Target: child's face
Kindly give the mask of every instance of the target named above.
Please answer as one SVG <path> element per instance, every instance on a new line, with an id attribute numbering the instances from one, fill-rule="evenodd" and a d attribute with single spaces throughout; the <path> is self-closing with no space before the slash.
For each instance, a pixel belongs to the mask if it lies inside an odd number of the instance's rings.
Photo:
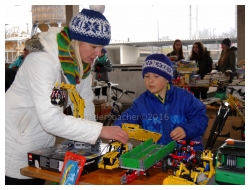
<path id="1" fill-rule="evenodd" d="M 157 74 L 148 72 L 144 76 L 144 82 L 147 89 L 152 93 L 161 94 L 159 95 L 164 96 L 166 91 L 168 80 L 167 80 L 163 77 Z"/>

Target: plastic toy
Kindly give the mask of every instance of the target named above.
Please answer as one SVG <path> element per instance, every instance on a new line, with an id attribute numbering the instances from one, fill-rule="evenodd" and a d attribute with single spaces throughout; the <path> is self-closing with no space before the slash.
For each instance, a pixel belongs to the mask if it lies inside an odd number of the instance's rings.
<path id="1" fill-rule="evenodd" d="M 163 172 L 167 172 L 170 167 L 173 171 L 177 170 L 180 164 L 180 162 L 184 162 L 182 163 L 187 164 L 190 162 L 195 163 L 197 162 L 197 157 L 198 159 L 201 157 L 202 151 L 195 151 L 193 147 L 195 144 L 199 144 L 202 142 L 198 141 L 182 140 L 178 140 L 180 141 L 176 141 L 177 143 L 175 150 L 164 158 L 162 164 L 162 170 Z"/>
<path id="2" fill-rule="evenodd" d="M 124 168 L 129 170 L 121 177 L 121 184 L 128 183 L 135 179 L 135 178 L 141 174 L 148 176 L 149 174 L 145 171 L 148 169 L 155 166 L 157 167 L 160 165 L 160 161 L 167 155 L 175 149 L 176 143 L 175 141 L 170 142 L 169 144 L 165 145 L 154 144 L 152 138 L 142 143 L 128 152 L 120 156 L 119 161 L 120 159 L 120 168 Z"/>
<path id="3" fill-rule="evenodd" d="M 162 135 L 159 133 L 153 132 L 140 128 L 140 126 L 135 124 L 124 123 L 123 125 L 122 123 L 122 129 L 128 133 L 129 137 L 129 138 L 138 140 L 143 141 L 145 141 L 149 139 L 150 138 L 152 138 L 154 143 L 155 143 L 159 140 Z"/>
<path id="4" fill-rule="evenodd" d="M 66 90 L 68 93 L 71 100 L 74 104 L 74 108 L 73 113 L 74 117 L 79 118 L 84 118 L 84 112 L 85 104 L 84 99 L 82 99 L 76 89 L 75 85 L 68 84 L 62 83 L 59 85 L 57 81 L 51 95 L 51 102 L 53 105 L 57 105 L 61 106 L 64 104 L 65 100 L 65 95 L 63 91 L 64 90 Z"/>
<path id="5" fill-rule="evenodd" d="M 168 176 L 168 177 L 163 180 L 163 185 L 204 185 L 208 183 L 215 173 L 213 158 L 212 152 L 210 150 L 206 150 L 202 152 L 202 156 L 200 159 L 196 158 L 198 162 L 194 164 L 190 162 L 187 165 L 182 162 L 181 161 L 178 170 L 176 170 L 175 175 Z"/>
<path id="6" fill-rule="evenodd" d="M 118 168 L 119 166 L 119 161 L 118 159 L 120 156 L 121 155 L 128 151 L 132 149 L 132 145 L 128 143 L 126 144 L 125 145 L 120 142 L 116 141 L 111 141 L 110 145 L 109 143 L 109 148 L 108 152 L 104 155 L 102 156 L 101 160 L 98 165 L 99 168 L 106 169 L 111 169 Z"/>
<path id="7" fill-rule="evenodd" d="M 123 154 L 129 151 L 133 148 L 133 145 L 131 144 L 125 144 L 125 145 L 119 142 L 115 141 L 111 141 L 110 145 L 109 146 L 109 150 L 106 154 L 102 156 L 100 163 L 98 165 L 99 168 L 106 169 L 111 169 L 118 168 L 119 166 L 119 157 Z M 153 142 L 157 142 L 161 136 L 161 134 L 141 129 L 139 125 L 133 124 L 124 123 L 122 126 L 122 129 L 129 133 L 129 138 L 130 138 L 142 141 L 146 141 L 151 137 Z"/>
<path id="8" fill-rule="evenodd" d="M 128 170 L 121 178 L 121 184 L 124 184 L 129 183 L 133 181 L 135 179 L 140 175 L 150 176 L 149 175 L 149 173 L 147 172 L 135 170 Z"/>
<path id="9" fill-rule="evenodd" d="M 55 105 L 63 106 L 65 101 L 65 95 L 64 90 L 66 90 L 70 98 L 74 105 L 73 116 L 77 118 L 81 118 L 84 119 L 84 115 L 85 101 L 81 97 L 77 91 L 75 85 L 62 83 L 59 85 L 57 81 L 51 95 L 51 102 L 54 106 Z M 99 150 L 100 148 L 100 140 L 99 137 L 94 145 L 92 144 L 81 142 L 74 142 L 74 147 L 79 149 L 83 149 L 88 151 L 91 152 L 95 152 Z"/>
<path id="10" fill-rule="evenodd" d="M 227 139 L 225 142 L 218 150 L 216 158 L 216 165 L 215 169 L 216 171 L 215 178 L 215 182 L 216 184 L 225 185 L 245 185 L 245 141 L 235 140 L 231 139 Z"/>

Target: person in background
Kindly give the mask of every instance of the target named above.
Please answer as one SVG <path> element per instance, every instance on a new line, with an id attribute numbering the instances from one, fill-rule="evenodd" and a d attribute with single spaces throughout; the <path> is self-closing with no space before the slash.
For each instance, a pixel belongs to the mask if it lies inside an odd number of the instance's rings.
<path id="1" fill-rule="evenodd" d="M 8 68 L 19 68 L 28 54 L 29 52 L 25 47 L 23 50 L 23 54 L 19 56 L 18 57 L 12 64 L 10 64 Z"/>
<path id="2" fill-rule="evenodd" d="M 21 184 L 25 185 L 44 184 L 44 180 L 34 179 L 20 174 L 20 169 L 28 165 L 27 153 L 39 149 L 53 146 L 56 140 L 56 136 L 76 141 L 95 144 L 99 137 L 106 139 L 113 139 L 121 142 L 125 144 L 128 140 L 128 134 L 118 126 L 103 126 L 103 124 L 96 121 L 94 111 L 92 84 L 91 65 L 96 57 L 101 55 L 101 51 L 104 46 L 109 44 L 111 36 L 111 27 L 106 17 L 102 14 L 105 9 L 105 5 L 90 5 L 90 9 L 84 9 L 79 13 L 74 16 L 66 27 L 50 27 L 48 31 L 40 33 L 37 38 L 30 40 L 27 48 L 30 52 L 17 73 L 16 79 L 5 94 L 5 184 L 17 185 Z M 56 83 L 64 82 L 68 84 L 74 85 L 85 102 L 84 115 L 84 119 L 63 114 L 63 106 L 55 105 L 51 103 L 51 95 Z M 66 107 L 73 104 L 68 96 L 68 102 Z"/>
<path id="3" fill-rule="evenodd" d="M 227 70 L 231 70 L 231 72 L 235 72 L 236 70 L 236 54 L 237 48 L 234 46 L 231 47 L 231 40 L 229 38 L 225 38 L 221 43 L 221 47 L 222 49 L 220 57 L 218 61 L 217 70 L 223 72 L 221 73 L 225 73 Z"/>
<path id="4" fill-rule="evenodd" d="M 194 145 L 195 150 L 203 150 L 202 140 L 202 136 L 207 128 L 208 120 L 206 113 L 206 109 L 205 105 L 186 90 L 175 86 L 171 83 L 173 75 L 172 63 L 166 55 L 162 54 L 150 54 L 146 59 L 142 66 L 142 76 L 147 90 L 134 100 L 130 108 L 123 112 L 119 118 L 113 123 L 122 127 L 122 123 L 129 123 L 141 125 L 143 129 L 163 134 L 157 143 L 165 145 L 174 140 L 182 140 L 180 139 L 189 140 L 200 141 L 201 144 Z"/>
<path id="5" fill-rule="evenodd" d="M 171 61 L 180 61 L 181 59 L 185 59 L 185 58 L 183 54 L 182 44 L 181 40 L 177 39 L 174 41 L 173 47 L 173 51 L 167 54 L 168 57 L 171 58 Z M 172 59 L 171 56 L 177 56 L 177 59 Z"/>
<path id="6" fill-rule="evenodd" d="M 101 55 L 96 58 L 94 64 L 93 69 L 94 67 L 93 71 L 96 72 L 95 76 L 95 80 L 100 81 L 105 81 L 107 84 L 109 81 L 109 79 L 108 72 L 112 71 L 112 65 L 109 58 L 108 59 L 107 51 L 103 46 L 102 52 L 101 50 Z M 102 86 L 102 88 L 95 89 L 95 95 L 99 97 L 99 96 L 102 91 L 102 95 L 107 96 L 107 86 Z"/>
<path id="7" fill-rule="evenodd" d="M 112 69 L 112 65 L 109 58 L 108 57 L 107 52 L 105 48 L 103 48 L 101 52 L 101 55 L 96 58 L 94 64 L 93 69 L 94 67 L 94 72 L 96 72 L 95 76 L 95 80 L 109 82 L 108 71 L 109 73 Z"/>
<path id="8" fill-rule="evenodd" d="M 197 74 L 199 74 L 202 80 L 203 78 L 204 80 L 204 76 L 212 71 L 212 67 L 213 61 L 211 57 L 210 58 L 210 53 L 204 46 L 202 42 L 194 42 L 191 53 L 190 60 L 194 60 L 198 65 L 199 71 L 198 69 Z M 207 87 L 191 87 L 190 89 L 194 94 L 195 97 L 199 99 L 201 98 L 202 100 L 207 99 L 207 93 L 209 88 Z"/>

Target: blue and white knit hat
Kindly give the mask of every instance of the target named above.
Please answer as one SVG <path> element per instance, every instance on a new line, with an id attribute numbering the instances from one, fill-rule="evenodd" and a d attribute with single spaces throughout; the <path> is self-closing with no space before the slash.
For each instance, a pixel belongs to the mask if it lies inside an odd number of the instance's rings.
<path id="1" fill-rule="evenodd" d="M 105 5 L 89 5 L 90 9 L 84 9 L 79 13 L 72 18 L 69 24 L 69 34 L 71 38 L 72 39 L 98 45 L 108 45 L 110 41 L 111 37 L 111 27 L 108 21 L 103 14 L 103 13 L 105 9 Z"/>
<path id="2" fill-rule="evenodd" d="M 147 56 L 145 61 L 142 66 L 142 75 L 144 79 L 144 75 L 149 72 L 158 74 L 159 75 L 163 77 L 169 81 L 170 84 L 172 82 L 173 74 L 172 63 L 169 59 L 168 57 L 163 54 L 152 54 L 148 56 Z"/>

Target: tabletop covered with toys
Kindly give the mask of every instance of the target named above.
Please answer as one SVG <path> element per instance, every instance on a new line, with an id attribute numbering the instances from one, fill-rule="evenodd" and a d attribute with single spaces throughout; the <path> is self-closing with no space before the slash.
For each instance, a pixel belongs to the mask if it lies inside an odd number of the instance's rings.
<path id="1" fill-rule="evenodd" d="M 107 145 L 100 140 L 94 145 L 67 140 L 56 146 L 28 153 L 28 160 L 29 166 L 21 169 L 21 174 L 31 177 L 44 179 L 55 182 L 62 185 L 89 184 L 138 184 L 189 185 L 224 184 L 245 184 L 245 142 L 231 139 L 226 140 L 224 144 L 219 148 L 217 152 L 212 152 L 209 148 L 202 151 L 194 150 L 194 146 L 202 142 L 197 141 L 181 140 L 173 141 L 166 145 L 155 144 L 161 136 L 161 134 L 144 130 L 139 125 L 129 124 L 123 124 L 122 128 L 128 133 L 130 138 L 141 141 L 137 146 L 130 142 L 123 144 L 116 141 L 110 141 Z M 232 178 L 236 180 L 228 180 Z"/>

